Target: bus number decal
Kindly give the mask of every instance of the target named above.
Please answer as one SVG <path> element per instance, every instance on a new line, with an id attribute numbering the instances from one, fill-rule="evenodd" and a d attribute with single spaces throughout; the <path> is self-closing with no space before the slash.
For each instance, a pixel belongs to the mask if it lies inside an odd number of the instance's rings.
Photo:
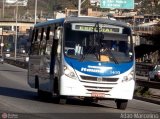
<path id="1" fill-rule="evenodd" d="M 110 71 L 110 73 L 116 75 L 120 74 L 120 71 Z"/>

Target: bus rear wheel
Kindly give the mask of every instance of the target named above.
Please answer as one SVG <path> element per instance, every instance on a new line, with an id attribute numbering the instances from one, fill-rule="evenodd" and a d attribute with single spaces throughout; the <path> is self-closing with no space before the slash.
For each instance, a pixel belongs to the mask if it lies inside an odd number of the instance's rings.
<path id="1" fill-rule="evenodd" d="M 39 88 L 39 80 L 37 75 L 36 80 L 36 85 L 38 97 L 43 100 L 48 100 L 48 101 L 52 99 L 52 93 L 45 91 L 44 91 Z"/>
<path id="2" fill-rule="evenodd" d="M 57 96 L 57 98 L 56 102 L 59 104 L 65 105 L 67 102 L 67 97 L 65 96 Z"/>
<path id="3" fill-rule="evenodd" d="M 43 100 L 48 101 L 52 99 L 52 93 L 40 90 L 39 88 L 37 92 L 39 98 Z"/>
<path id="4" fill-rule="evenodd" d="M 114 102 L 116 102 L 117 108 L 118 109 L 125 110 L 127 106 L 128 102 L 128 100 L 118 99 Z"/>

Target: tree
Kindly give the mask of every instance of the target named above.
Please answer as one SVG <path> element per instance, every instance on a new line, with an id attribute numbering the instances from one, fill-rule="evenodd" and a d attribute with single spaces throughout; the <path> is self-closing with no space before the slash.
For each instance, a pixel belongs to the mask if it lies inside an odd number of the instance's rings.
<path id="1" fill-rule="evenodd" d="M 156 14 L 159 14 L 160 12 L 160 1 L 158 0 L 135 0 L 136 4 L 137 2 L 136 6 L 136 10 L 137 10 L 142 14 L 154 14 L 152 13 Z"/>

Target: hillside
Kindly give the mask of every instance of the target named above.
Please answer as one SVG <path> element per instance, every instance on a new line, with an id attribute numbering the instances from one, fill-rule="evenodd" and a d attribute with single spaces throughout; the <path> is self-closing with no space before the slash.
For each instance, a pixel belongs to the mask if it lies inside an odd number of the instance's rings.
<path id="1" fill-rule="evenodd" d="M 37 7 L 37 15 L 39 16 L 43 15 L 41 16 L 46 16 L 46 17 L 50 16 L 52 17 L 54 11 L 58 11 L 63 10 L 66 8 L 77 8 L 78 0 L 38 0 Z M 19 18 L 27 16 L 33 17 L 34 16 L 35 8 L 35 0 L 28 0 L 28 5 L 24 7 L 23 6 L 19 6 L 18 9 L 18 16 Z M 15 16 L 16 7 L 14 6 L 9 6 L 11 7 L 5 6 L 4 13 L 5 13 L 4 16 L 6 18 L 14 18 Z M 3 5 L 1 1 L 0 2 L 0 18 L 2 18 L 2 13 Z"/>
<path id="2" fill-rule="evenodd" d="M 55 11 L 64 11 L 65 8 L 72 8 L 77 9 L 78 7 L 78 0 L 36 0 L 38 1 L 37 6 L 37 14 L 38 16 L 49 17 L 53 17 L 54 10 Z M 135 6 L 135 10 L 139 12 L 139 14 L 154 14 L 152 13 L 159 14 L 160 12 L 160 3 L 158 1 L 160 0 L 135 0 L 136 5 Z M 20 5 L 18 12 L 18 18 L 30 17 L 32 18 L 34 17 L 35 9 L 35 0 L 28 0 L 28 5 L 25 7 L 21 7 Z M 15 17 L 15 13 L 16 9 L 15 7 L 5 7 L 5 13 L 4 17 L 7 18 L 13 18 Z M 86 0 L 84 4 L 83 2 L 82 8 L 86 8 L 91 7 L 89 1 L 91 0 Z M 2 11 L 3 7 L 2 0 L 0 2 L 0 18 L 2 18 Z M 106 11 L 107 9 L 94 8 L 97 10 L 104 11 Z M 151 9 L 146 9 L 146 8 L 150 8 Z"/>

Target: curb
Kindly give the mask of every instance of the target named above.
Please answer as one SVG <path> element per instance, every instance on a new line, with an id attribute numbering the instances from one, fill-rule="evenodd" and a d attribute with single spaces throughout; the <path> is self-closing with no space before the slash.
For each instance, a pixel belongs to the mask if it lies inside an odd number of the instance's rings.
<path id="1" fill-rule="evenodd" d="M 139 96 L 134 96 L 134 99 L 140 100 L 152 103 L 160 105 L 160 99 L 152 98 L 147 98 Z"/>

